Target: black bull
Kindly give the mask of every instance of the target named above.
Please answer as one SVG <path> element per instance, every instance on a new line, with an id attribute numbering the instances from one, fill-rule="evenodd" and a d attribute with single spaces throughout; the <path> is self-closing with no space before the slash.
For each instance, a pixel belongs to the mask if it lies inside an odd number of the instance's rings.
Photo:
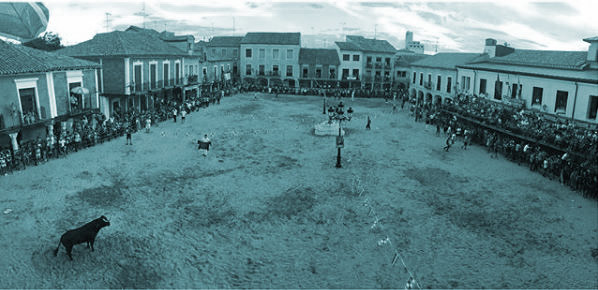
<path id="1" fill-rule="evenodd" d="M 87 247 L 91 247 L 91 251 L 94 251 L 94 242 L 97 235 L 100 229 L 111 224 L 105 216 L 100 217 L 76 229 L 70 230 L 63 234 L 61 237 L 57 248 L 55 249 L 54 254 L 56 256 L 59 250 L 61 242 L 65 248 L 70 259 L 73 260 L 71 255 L 72 249 L 74 245 L 86 242 L 87 243 Z"/>

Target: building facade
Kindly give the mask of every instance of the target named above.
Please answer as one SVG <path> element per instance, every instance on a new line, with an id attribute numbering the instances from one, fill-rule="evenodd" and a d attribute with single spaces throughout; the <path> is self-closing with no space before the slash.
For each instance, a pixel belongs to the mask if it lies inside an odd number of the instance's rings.
<path id="1" fill-rule="evenodd" d="M 366 89 L 376 90 L 387 89 L 391 87 L 392 83 L 392 74 L 394 63 L 394 58 L 397 51 L 388 41 L 384 40 L 363 38 L 363 36 L 347 35 L 346 38 L 346 42 L 350 43 L 359 48 L 362 54 L 362 87 Z"/>
<path id="2" fill-rule="evenodd" d="M 3 93 L 0 99 L 0 146 L 12 145 L 14 150 L 18 150 L 17 135 L 20 131 L 22 139 L 33 139 L 39 136 L 46 138 L 46 127 L 52 132 L 52 123 L 64 121 L 70 117 L 90 111 L 99 107 L 98 76 L 101 66 L 96 63 L 68 57 L 0 41 L 0 54 L 4 57 L 0 58 L 0 88 Z M 78 87 L 86 89 L 88 93 L 76 94 L 71 91 Z"/>
<path id="3" fill-rule="evenodd" d="M 484 51 L 489 55 L 488 59 L 482 62 L 458 65 L 458 78 L 467 81 L 467 86 L 472 89 L 465 92 L 499 102 L 516 103 L 544 113 L 591 123 L 598 123 L 596 116 L 598 111 L 598 66 L 596 50 L 598 46 L 598 37 L 583 39 L 591 45 L 587 51 L 552 51 L 513 49 L 501 54 L 501 47 L 497 45 L 495 40 L 487 39 Z"/>
<path id="4" fill-rule="evenodd" d="M 409 31 L 406 32 L 405 43 L 405 49 L 419 54 L 424 54 L 424 45 L 422 44 L 418 41 L 414 41 L 413 38 L 413 32 Z"/>
<path id="5" fill-rule="evenodd" d="M 114 31 L 107 33 L 96 34 L 93 39 L 56 51 L 60 54 L 97 62 L 102 66 L 102 72 L 100 78 L 101 106 L 102 112 L 108 116 L 115 112 L 126 112 L 133 109 L 143 111 L 152 108 L 157 98 L 161 97 L 165 98 L 175 96 L 179 98 L 183 92 L 184 81 L 183 74 L 183 58 L 188 54 L 154 36 L 132 31 Z"/>
<path id="6" fill-rule="evenodd" d="M 243 38 L 242 36 L 215 36 L 206 44 L 206 53 L 207 63 L 202 68 L 202 77 L 209 81 L 237 81 L 239 78 L 240 54 L 240 45 Z"/>
<path id="7" fill-rule="evenodd" d="M 484 54 L 470 53 L 439 53 L 411 63 L 409 74 L 410 78 L 409 91 L 411 97 L 417 98 L 417 103 L 432 103 L 437 105 L 453 99 L 456 94 L 460 92 L 472 92 L 471 80 L 466 78 L 464 83 L 459 83 L 457 71 L 457 66 L 482 60 L 488 57 Z M 462 85 L 464 90 L 457 91 Z"/>
<path id="8" fill-rule="evenodd" d="M 246 81 L 252 80 L 263 85 L 270 85 L 270 83 L 282 82 L 291 87 L 297 87 L 299 84 L 298 80 L 300 75 L 299 66 L 299 56 L 301 41 L 300 33 L 291 33 L 249 32 L 242 39 L 240 45 L 240 72 L 241 80 Z"/>
<path id="9" fill-rule="evenodd" d="M 300 72 L 299 81 L 301 87 L 307 87 L 311 88 L 316 87 L 322 87 L 327 86 L 336 87 L 338 82 L 338 73 L 340 61 L 336 49 L 331 49 L 300 48 L 299 60 Z"/>
<path id="10" fill-rule="evenodd" d="M 338 79 L 342 87 L 361 87 L 362 74 L 364 66 L 363 61 L 363 53 L 357 45 L 349 42 L 335 42 L 338 56 L 340 61 Z"/>

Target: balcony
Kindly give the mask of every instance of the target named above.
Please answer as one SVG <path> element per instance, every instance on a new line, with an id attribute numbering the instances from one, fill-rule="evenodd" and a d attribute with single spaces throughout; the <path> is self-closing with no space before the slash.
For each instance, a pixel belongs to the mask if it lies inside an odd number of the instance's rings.
<path id="1" fill-rule="evenodd" d="M 369 63 L 366 63 L 366 68 L 372 68 L 373 64 L 371 62 L 367 62 Z"/>
<path id="2" fill-rule="evenodd" d="M 382 68 L 382 63 L 375 63 L 375 68 L 379 69 Z"/>
<path id="3" fill-rule="evenodd" d="M 187 78 L 187 84 L 195 84 L 199 83 L 199 79 L 198 75 L 189 75 Z"/>

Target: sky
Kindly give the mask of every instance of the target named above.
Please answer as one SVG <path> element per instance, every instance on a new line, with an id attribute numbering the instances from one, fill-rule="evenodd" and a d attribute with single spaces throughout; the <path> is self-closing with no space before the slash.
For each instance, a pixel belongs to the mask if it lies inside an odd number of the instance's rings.
<path id="1" fill-rule="evenodd" d="M 589 45 L 581 39 L 598 35 L 598 22 L 595 17 L 598 6 L 598 1 L 590 0 L 556 1 L 466 1 L 437 0 L 433 2 L 423 1 L 268 1 L 184 0 L 162 1 L 155 0 L 133 1 L 50 0 L 41 2 L 50 10 L 50 20 L 46 31 L 58 32 L 64 45 L 71 45 L 91 39 L 97 33 L 116 30 L 123 30 L 132 25 L 154 29 L 160 31 L 168 30 L 178 34 L 192 34 L 197 40 L 208 40 L 211 36 L 232 35 L 241 36 L 248 32 L 302 32 L 302 47 L 334 47 L 334 41 L 344 41 L 345 35 L 361 35 L 367 37 L 387 40 L 397 49 L 404 48 L 405 31 L 413 31 L 414 40 L 424 43 L 426 53 L 463 51 L 462 52 L 482 52 L 485 38 L 494 38 L 501 44 L 523 49 L 564 50 L 587 50 Z"/>

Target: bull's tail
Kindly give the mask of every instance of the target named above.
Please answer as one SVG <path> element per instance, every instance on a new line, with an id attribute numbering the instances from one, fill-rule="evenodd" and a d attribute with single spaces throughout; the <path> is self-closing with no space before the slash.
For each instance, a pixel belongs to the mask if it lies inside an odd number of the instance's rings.
<path id="1" fill-rule="evenodd" d="M 60 245 L 62 241 L 62 236 L 60 239 L 57 247 L 54 251 L 54 256 L 57 256 L 58 250 L 59 252 Z"/>

